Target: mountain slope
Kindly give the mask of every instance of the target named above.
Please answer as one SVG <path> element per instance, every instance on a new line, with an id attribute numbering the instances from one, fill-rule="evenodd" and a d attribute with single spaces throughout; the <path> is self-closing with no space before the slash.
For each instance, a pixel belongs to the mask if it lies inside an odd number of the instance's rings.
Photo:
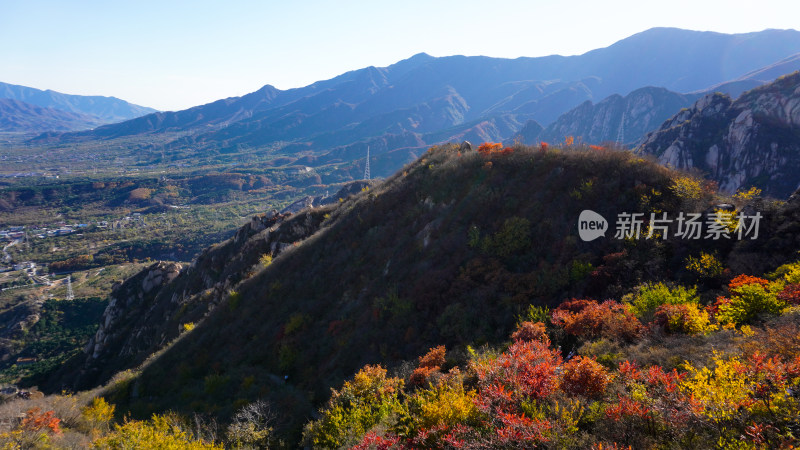
<path id="1" fill-rule="evenodd" d="M 800 168 L 800 72 L 795 72 L 766 85 L 747 92 L 734 101 L 722 94 L 710 94 L 697 101 L 691 108 L 679 112 L 646 138 L 636 152 L 655 156 L 662 164 L 678 168 L 698 168 L 719 183 L 721 189 L 731 192 L 755 186 L 776 197 L 785 198 L 800 186 L 797 174 Z"/>
<path id="2" fill-rule="evenodd" d="M 32 132 L 55 131 L 70 131 L 91 128 L 101 123 L 96 117 L 83 114 L 73 113 L 51 108 L 44 108 L 16 100 L 0 98 L 0 131 L 7 132 Z"/>
<path id="3" fill-rule="evenodd" d="M 44 91 L 33 88 L 0 82 L 0 98 L 12 99 L 46 108 L 51 108 L 73 113 L 93 116 L 98 118 L 100 122 L 105 123 L 119 122 L 155 112 L 154 109 L 136 105 L 127 102 L 113 97 L 72 95 L 65 94 L 49 90 Z"/>
<path id="4" fill-rule="evenodd" d="M 329 394 L 328 390 L 366 363 L 396 365 L 424 353 L 431 345 L 445 344 L 451 349 L 505 341 L 519 314 L 530 305 L 552 305 L 570 297 L 616 298 L 636 284 L 667 274 L 686 278 L 685 259 L 702 249 L 725 257 L 737 246 L 733 240 L 708 241 L 639 239 L 631 242 L 610 237 L 586 243 L 577 238 L 576 219 L 588 207 L 610 219 L 623 211 L 663 211 L 671 214 L 708 208 L 715 198 L 706 190 L 694 197 L 683 197 L 672 186 L 681 175 L 622 151 L 553 151 L 516 147 L 512 154 L 487 157 L 449 145 L 430 152 L 382 184 L 332 206 L 309 210 L 282 220 L 257 217 L 230 240 L 212 248 L 168 282 L 163 268 L 154 267 L 121 285 L 97 335 L 73 374 L 92 383 L 135 364 L 186 329 L 175 344 L 152 359 L 139 377 L 112 386 L 113 402 L 146 417 L 155 410 L 203 411 L 222 416 L 232 414 L 234 399 L 267 398 L 287 411 L 278 425 L 280 435 L 292 436 L 310 412 L 311 404 L 321 404 Z M 731 267 L 763 270 L 798 249 L 794 233 L 787 242 L 770 221 L 774 214 L 765 208 L 762 232 L 770 241 L 757 243 L 770 251 L 769 257 L 732 258 Z M 276 256 L 261 264 L 263 254 Z"/>

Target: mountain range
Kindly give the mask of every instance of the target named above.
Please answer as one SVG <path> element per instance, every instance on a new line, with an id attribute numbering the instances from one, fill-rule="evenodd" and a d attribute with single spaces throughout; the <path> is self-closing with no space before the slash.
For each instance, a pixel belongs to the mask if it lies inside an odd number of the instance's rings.
<path id="1" fill-rule="evenodd" d="M 435 58 L 423 53 L 384 68 L 368 67 L 304 87 L 282 91 L 268 85 L 246 96 L 225 99 L 177 112 L 160 112 L 78 133 L 46 134 L 33 141 L 39 146 L 144 136 L 162 140 L 174 159 L 187 159 L 209 152 L 229 153 L 244 148 L 296 158 L 309 158 L 308 166 L 363 160 L 367 146 L 375 159 L 374 172 L 386 177 L 431 144 L 456 140 L 499 141 L 510 138 L 532 120 L 546 128 L 578 105 L 581 109 L 571 114 L 573 118 L 585 113 L 584 101 L 598 102 L 599 107 L 619 116 L 619 98 L 650 85 L 675 92 L 651 91 L 649 101 L 636 95 L 629 102 L 668 101 L 657 114 L 632 120 L 624 141 L 633 143 L 650 127 L 655 128 L 671 106 L 688 106 L 698 94 L 712 88 L 739 90 L 754 87 L 775 72 L 797 66 L 800 49 L 800 31 L 774 30 L 734 35 L 663 28 L 656 28 L 632 36 L 607 47 L 576 56 L 555 56 L 509 59 L 457 56 Z M 587 133 L 583 141 L 616 139 L 619 126 L 609 120 L 555 128 Z M 556 139 L 561 132 L 554 130 L 546 137 Z M 179 131 L 180 137 L 163 133 Z"/>
<path id="2" fill-rule="evenodd" d="M 98 125 L 124 121 L 155 112 L 152 108 L 135 105 L 113 97 L 72 95 L 60 93 L 50 90 L 43 90 L 0 82 L 0 99 L 6 99 L 0 117 L 0 131 L 34 132 L 51 131 L 65 131 L 87 129 Z"/>

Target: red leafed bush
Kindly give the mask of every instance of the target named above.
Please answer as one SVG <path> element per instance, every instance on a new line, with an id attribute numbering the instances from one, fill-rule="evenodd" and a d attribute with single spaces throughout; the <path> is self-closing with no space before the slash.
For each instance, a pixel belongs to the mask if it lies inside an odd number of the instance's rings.
<path id="1" fill-rule="evenodd" d="M 647 418 L 651 411 L 648 407 L 641 403 L 628 397 L 620 397 L 618 403 L 606 409 L 606 416 L 613 421 L 619 421 L 630 418 L 643 419 L 647 419 Z"/>
<path id="2" fill-rule="evenodd" d="M 611 380 L 611 376 L 605 367 L 598 363 L 592 358 L 577 356 L 564 364 L 561 380 L 561 389 L 569 394 L 580 395 L 591 398 L 597 398 L 602 397 L 608 384 Z"/>
<path id="3" fill-rule="evenodd" d="M 511 336 L 514 341 L 538 341 L 543 343 L 548 346 L 550 345 L 550 340 L 546 331 L 545 325 L 540 322 L 533 323 L 533 322 L 527 321 L 522 323 L 518 326 L 517 330 L 513 332 Z"/>
<path id="4" fill-rule="evenodd" d="M 782 291 L 778 295 L 779 300 L 791 305 L 800 305 L 800 282 L 795 284 L 790 284 L 786 285 Z"/>
<path id="5" fill-rule="evenodd" d="M 352 450 L 387 450 L 392 448 L 396 448 L 401 438 L 393 435 L 381 436 L 374 432 L 370 432 L 365 434 L 360 443 L 352 447 Z"/>
<path id="6" fill-rule="evenodd" d="M 640 322 L 627 306 L 615 301 L 609 300 L 599 304 L 593 300 L 572 300 L 563 303 L 553 311 L 552 322 L 563 327 L 565 331 L 576 336 L 590 339 L 594 339 L 602 337 L 613 340 L 632 341 L 639 336 L 643 328 Z"/>
<path id="7" fill-rule="evenodd" d="M 484 412 L 498 411 L 517 412 L 517 404 L 523 399 L 542 399 L 554 392 L 557 387 L 556 369 L 560 366 L 562 360 L 559 352 L 538 341 L 516 341 L 504 353 L 494 360 L 485 364 L 474 367 L 481 387 L 476 403 Z"/>

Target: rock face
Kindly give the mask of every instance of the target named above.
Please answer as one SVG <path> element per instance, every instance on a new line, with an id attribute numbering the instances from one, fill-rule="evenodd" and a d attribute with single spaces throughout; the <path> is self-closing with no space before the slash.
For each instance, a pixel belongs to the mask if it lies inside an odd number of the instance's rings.
<path id="1" fill-rule="evenodd" d="M 682 110 L 664 123 L 658 130 L 649 134 L 636 152 L 656 156 L 661 163 L 671 167 L 683 169 L 698 168 L 719 183 L 721 190 L 732 192 L 754 186 L 775 197 L 786 198 L 800 186 L 800 72 L 795 72 L 766 85 L 744 93 L 735 101 L 723 94 L 709 94 L 698 100 L 692 107 Z"/>
<path id="2" fill-rule="evenodd" d="M 613 95 L 596 104 L 588 100 L 561 116 L 554 122 L 534 136 L 530 130 L 523 130 L 517 135 L 521 142 L 530 145 L 542 141 L 552 143 L 564 142 L 566 136 L 572 136 L 577 141 L 592 144 L 600 144 L 606 142 L 616 142 L 628 145 L 633 145 L 639 142 L 647 132 L 655 129 L 675 111 L 688 106 L 700 96 L 696 94 L 679 94 L 663 88 L 645 87 L 634 91 L 626 96 Z"/>
<path id="3" fill-rule="evenodd" d="M 318 230 L 328 209 L 319 208 L 296 214 L 268 214 L 255 216 L 230 239 L 207 249 L 187 267 L 175 263 L 157 262 L 115 287 L 95 335 L 85 347 L 84 355 L 52 376 L 53 384 L 44 386 L 45 389 L 83 389 L 105 382 L 116 372 L 138 366 L 149 356 L 180 335 L 184 330 L 184 324 L 200 322 L 221 302 L 227 298 L 238 283 L 258 271 L 261 257 L 266 254 L 275 257 L 295 243 L 308 237 Z"/>
<path id="4" fill-rule="evenodd" d="M 332 204 L 359 192 L 374 185 L 375 181 L 365 180 L 359 180 L 347 183 L 340 188 L 334 195 L 318 196 L 314 197 L 308 196 L 298 200 L 281 210 L 283 214 L 288 213 L 293 214 L 309 208 L 318 207 L 325 205 Z"/>

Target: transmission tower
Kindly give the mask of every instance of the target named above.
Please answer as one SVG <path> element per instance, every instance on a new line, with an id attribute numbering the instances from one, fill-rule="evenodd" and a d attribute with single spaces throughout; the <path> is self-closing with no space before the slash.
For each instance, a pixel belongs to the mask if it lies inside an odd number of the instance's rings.
<path id="1" fill-rule="evenodd" d="M 623 113 L 620 124 L 616 141 L 617 145 L 622 146 L 624 143 L 624 130 L 625 114 L 623 111 Z"/>
<path id="2" fill-rule="evenodd" d="M 369 151 L 370 149 L 368 145 L 367 149 L 367 153 L 365 166 L 364 177 L 365 180 L 370 180 L 370 163 L 369 161 L 370 157 L 370 153 Z"/>
<path id="3" fill-rule="evenodd" d="M 66 300 L 74 300 L 74 294 L 71 281 L 71 275 L 68 275 L 67 280 L 67 287 Z"/>

